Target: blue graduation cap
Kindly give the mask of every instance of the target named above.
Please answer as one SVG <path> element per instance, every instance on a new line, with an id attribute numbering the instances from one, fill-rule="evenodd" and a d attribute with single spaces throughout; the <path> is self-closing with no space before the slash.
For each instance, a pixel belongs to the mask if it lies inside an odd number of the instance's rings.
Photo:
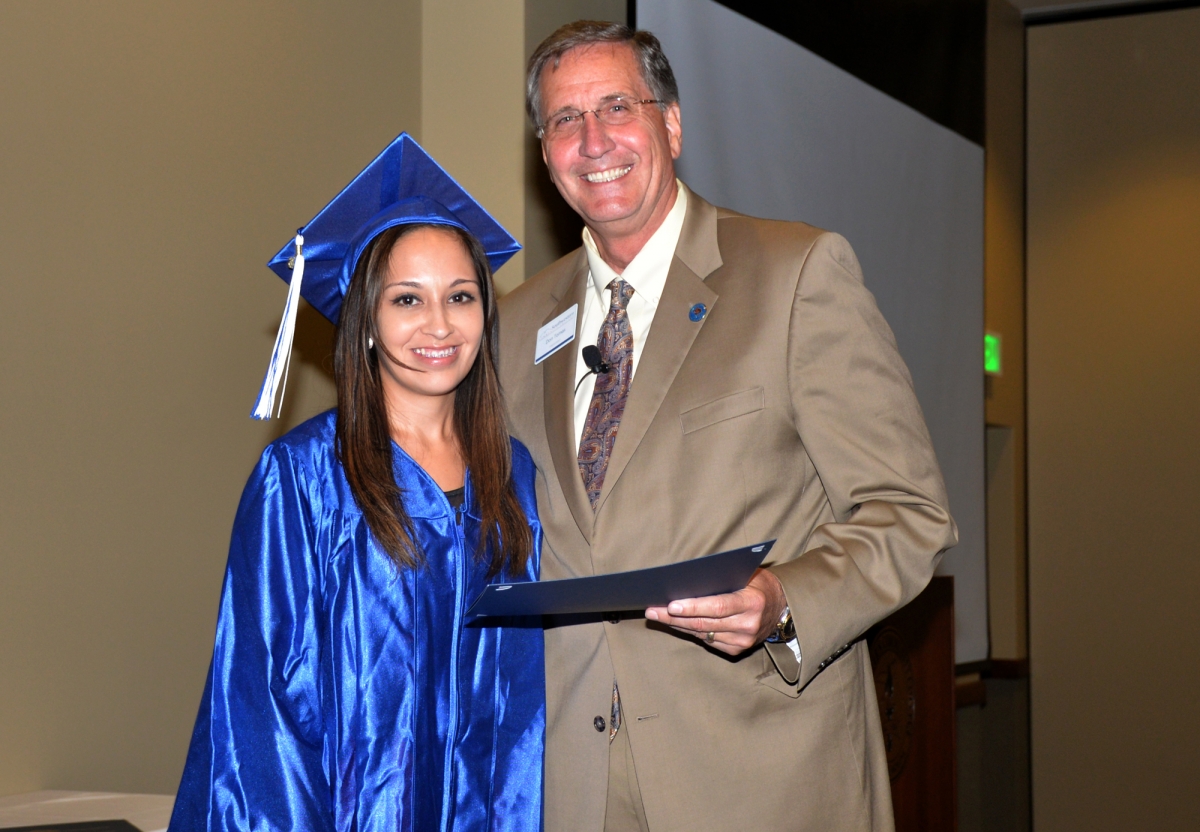
<path id="1" fill-rule="evenodd" d="M 281 407 L 300 296 L 336 325 L 343 300 L 359 258 L 372 240 L 386 229 L 403 224 L 426 223 L 455 226 L 470 233 L 481 242 L 493 272 L 510 259 L 522 246 L 406 133 L 401 134 L 284 246 L 267 265 L 289 285 L 285 311 L 266 376 L 252 415 L 256 419 L 270 419 L 277 391 Z"/>

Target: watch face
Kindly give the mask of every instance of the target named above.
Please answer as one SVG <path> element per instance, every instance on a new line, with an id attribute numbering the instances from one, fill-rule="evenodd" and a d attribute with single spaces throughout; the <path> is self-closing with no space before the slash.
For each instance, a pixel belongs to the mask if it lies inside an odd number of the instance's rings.
<path id="1" fill-rule="evenodd" d="M 795 624 L 789 615 L 786 621 L 778 626 L 776 631 L 780 641 L 786 642 L 790 641 L 796 637 Z"/>
<path id="2" fill-rule="evenodd" d="M 775 633 L 779 640 L 785 642 L 795 638 L 795 626 L 790 611 L 790 607 L 785 607 L 776 627 Z"/>
<path id="3" fill-rule="evenodd" d="M 894 782 L 902 772 L 911 747 L 916 707 L 913 670 L 902 637 L 893 627 L 886 627 L 877 633 L 871 643 L 872 663 L 890 778 Z"/>

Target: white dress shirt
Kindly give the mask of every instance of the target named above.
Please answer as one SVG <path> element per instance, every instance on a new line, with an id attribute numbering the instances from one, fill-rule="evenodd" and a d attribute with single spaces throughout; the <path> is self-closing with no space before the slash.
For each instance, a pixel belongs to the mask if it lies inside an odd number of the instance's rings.
<path id="1" fill-rule="evenodd" d="M 582 347 L 596 343 L 611 302 L 610 282 L 619 277 L 633 287 L 634 293 L 626 308 L 633 340 L 633 378 L 662 293 L 682 228 L 687 206 L 686 188 L 677 180 L 677 199 L 664 221 L 620 275 L 603 260 L 588 229 L 584 228 L 582 235 L 590 272 L 582 312 L 577 353 L 576 383 L 578 387 L 574 397 L 574 424 L 576 444 L 578 449 L 594 389 L 595 375 L 590 375 L 580 384 L 588 369 L 582 357 Z"/>

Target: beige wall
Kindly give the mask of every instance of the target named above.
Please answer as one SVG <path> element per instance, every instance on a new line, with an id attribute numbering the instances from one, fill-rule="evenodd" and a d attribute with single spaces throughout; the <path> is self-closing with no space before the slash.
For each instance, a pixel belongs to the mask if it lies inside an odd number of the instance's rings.
<path id="1" fill-rule="evenodd" d="M 422 30 L 421 118 L 423 146 L 519 240 L 525 242 L 524 156 L 525 122 L 523 106 L 524 46 L 524 0 L 424 0 Z M 503 292 L 520 284 L 525 276 L 525 252 L 519 253 L 495 275 L 499 289 Z"/>
<path id="2" fill-rule="evenodd" d="M 1200 10 L 1194 9 L 1033 28 L 1029 33 L 1028 334 L 1030 625 L 1034 826 L 1039 830 L 1200 829 L 1196 784 L 1200 779 L 1200 720 L 1195 701 L 1200 672 L 1200 361 L 1196 335 L 1200 301 Z"/>
<path id="3" fill-rule="evenodd" d="M 332 404 L 332 385 L 319 365 L 328 352 L 331 327 L 310 309 L 300 318 L 300 370 L 291 374 L 286 420 L 261 425 L 247 418 L 268 359 L 285 288 L 263 265 L 279 246 L 402 128 L 420 134 L 421 28 L 418 0 L 337 4 L 275 2 L 41 2 L 0 2 L 0 252 L 0 659 L 0 794 L 54 788 L 174 792 L 203 683 L 231 521 L 241 487 L 262 446 L 283 429 Z"/>
<path id="4" fill-rule="evenodd" d="M 582 222 L 566 205 L 550 180 L 541 157 L 540 145 L 526 119 L 524 130 L 525 259 L 525 276 L 530 276 L 580 245 Z M 562 25 L 580 19 L 626 22 L 627 0 L 525 0 L 524 61 L 541 41 Z"/>
<path id="5" fill-rule="evenodd" d="M 334 402 L 328 362 L 334 329 L 311 309 L 302 307 L 283 419 L 265 425 L 248 419 L 282 309 L 285 288 L 263 265 L 280 245 L 401 129 L 411 133 L 520 240 L 525 240 L 529 135 L 521 101 L 528 32 L 626 5 L 612 0 L 558 4 L 543 0 L 408 0 L 346 4 L 259 2 L 158 3 L 117 0 L 95 2 L 0 2 L 0 113 L 0 289 L 0 385 L 0 688 L 0 795 L 50 787 L 174 792 L 206 671 L 230 524 L 244 480 L 264 444 Z M 502 289 L 520 283 L 528 266 L 522 253 L 496 275 Z"/>
<path id="6" fill-rule="evenodd" d="M 986 376 L 985 391 L 987 466 L 988 584 L 990 658 L 1017 662 L 1027 657 L 1026 609 L 1024 280 L 1025 222 L 1025 28 L 1018 11 L 1005 0 L 989 0 L 986 60 L 985 217 L 985 329 L 1002 337 L 1003 366 L 1001 376 Z"/>

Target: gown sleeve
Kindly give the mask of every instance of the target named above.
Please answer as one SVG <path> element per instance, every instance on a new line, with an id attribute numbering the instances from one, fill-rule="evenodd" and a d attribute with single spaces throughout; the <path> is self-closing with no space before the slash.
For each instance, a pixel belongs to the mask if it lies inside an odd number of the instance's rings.
<path id="1" fill-rule="evenodd" d="M 236 517 L 220 604 L 214 653 L 169 830 L 325 830 L 333 827 L 320 689 L 318 623 L 322 605 L 317 513 L 300 467 L 286 447 L 269 446 L 245 488 Z"/>

